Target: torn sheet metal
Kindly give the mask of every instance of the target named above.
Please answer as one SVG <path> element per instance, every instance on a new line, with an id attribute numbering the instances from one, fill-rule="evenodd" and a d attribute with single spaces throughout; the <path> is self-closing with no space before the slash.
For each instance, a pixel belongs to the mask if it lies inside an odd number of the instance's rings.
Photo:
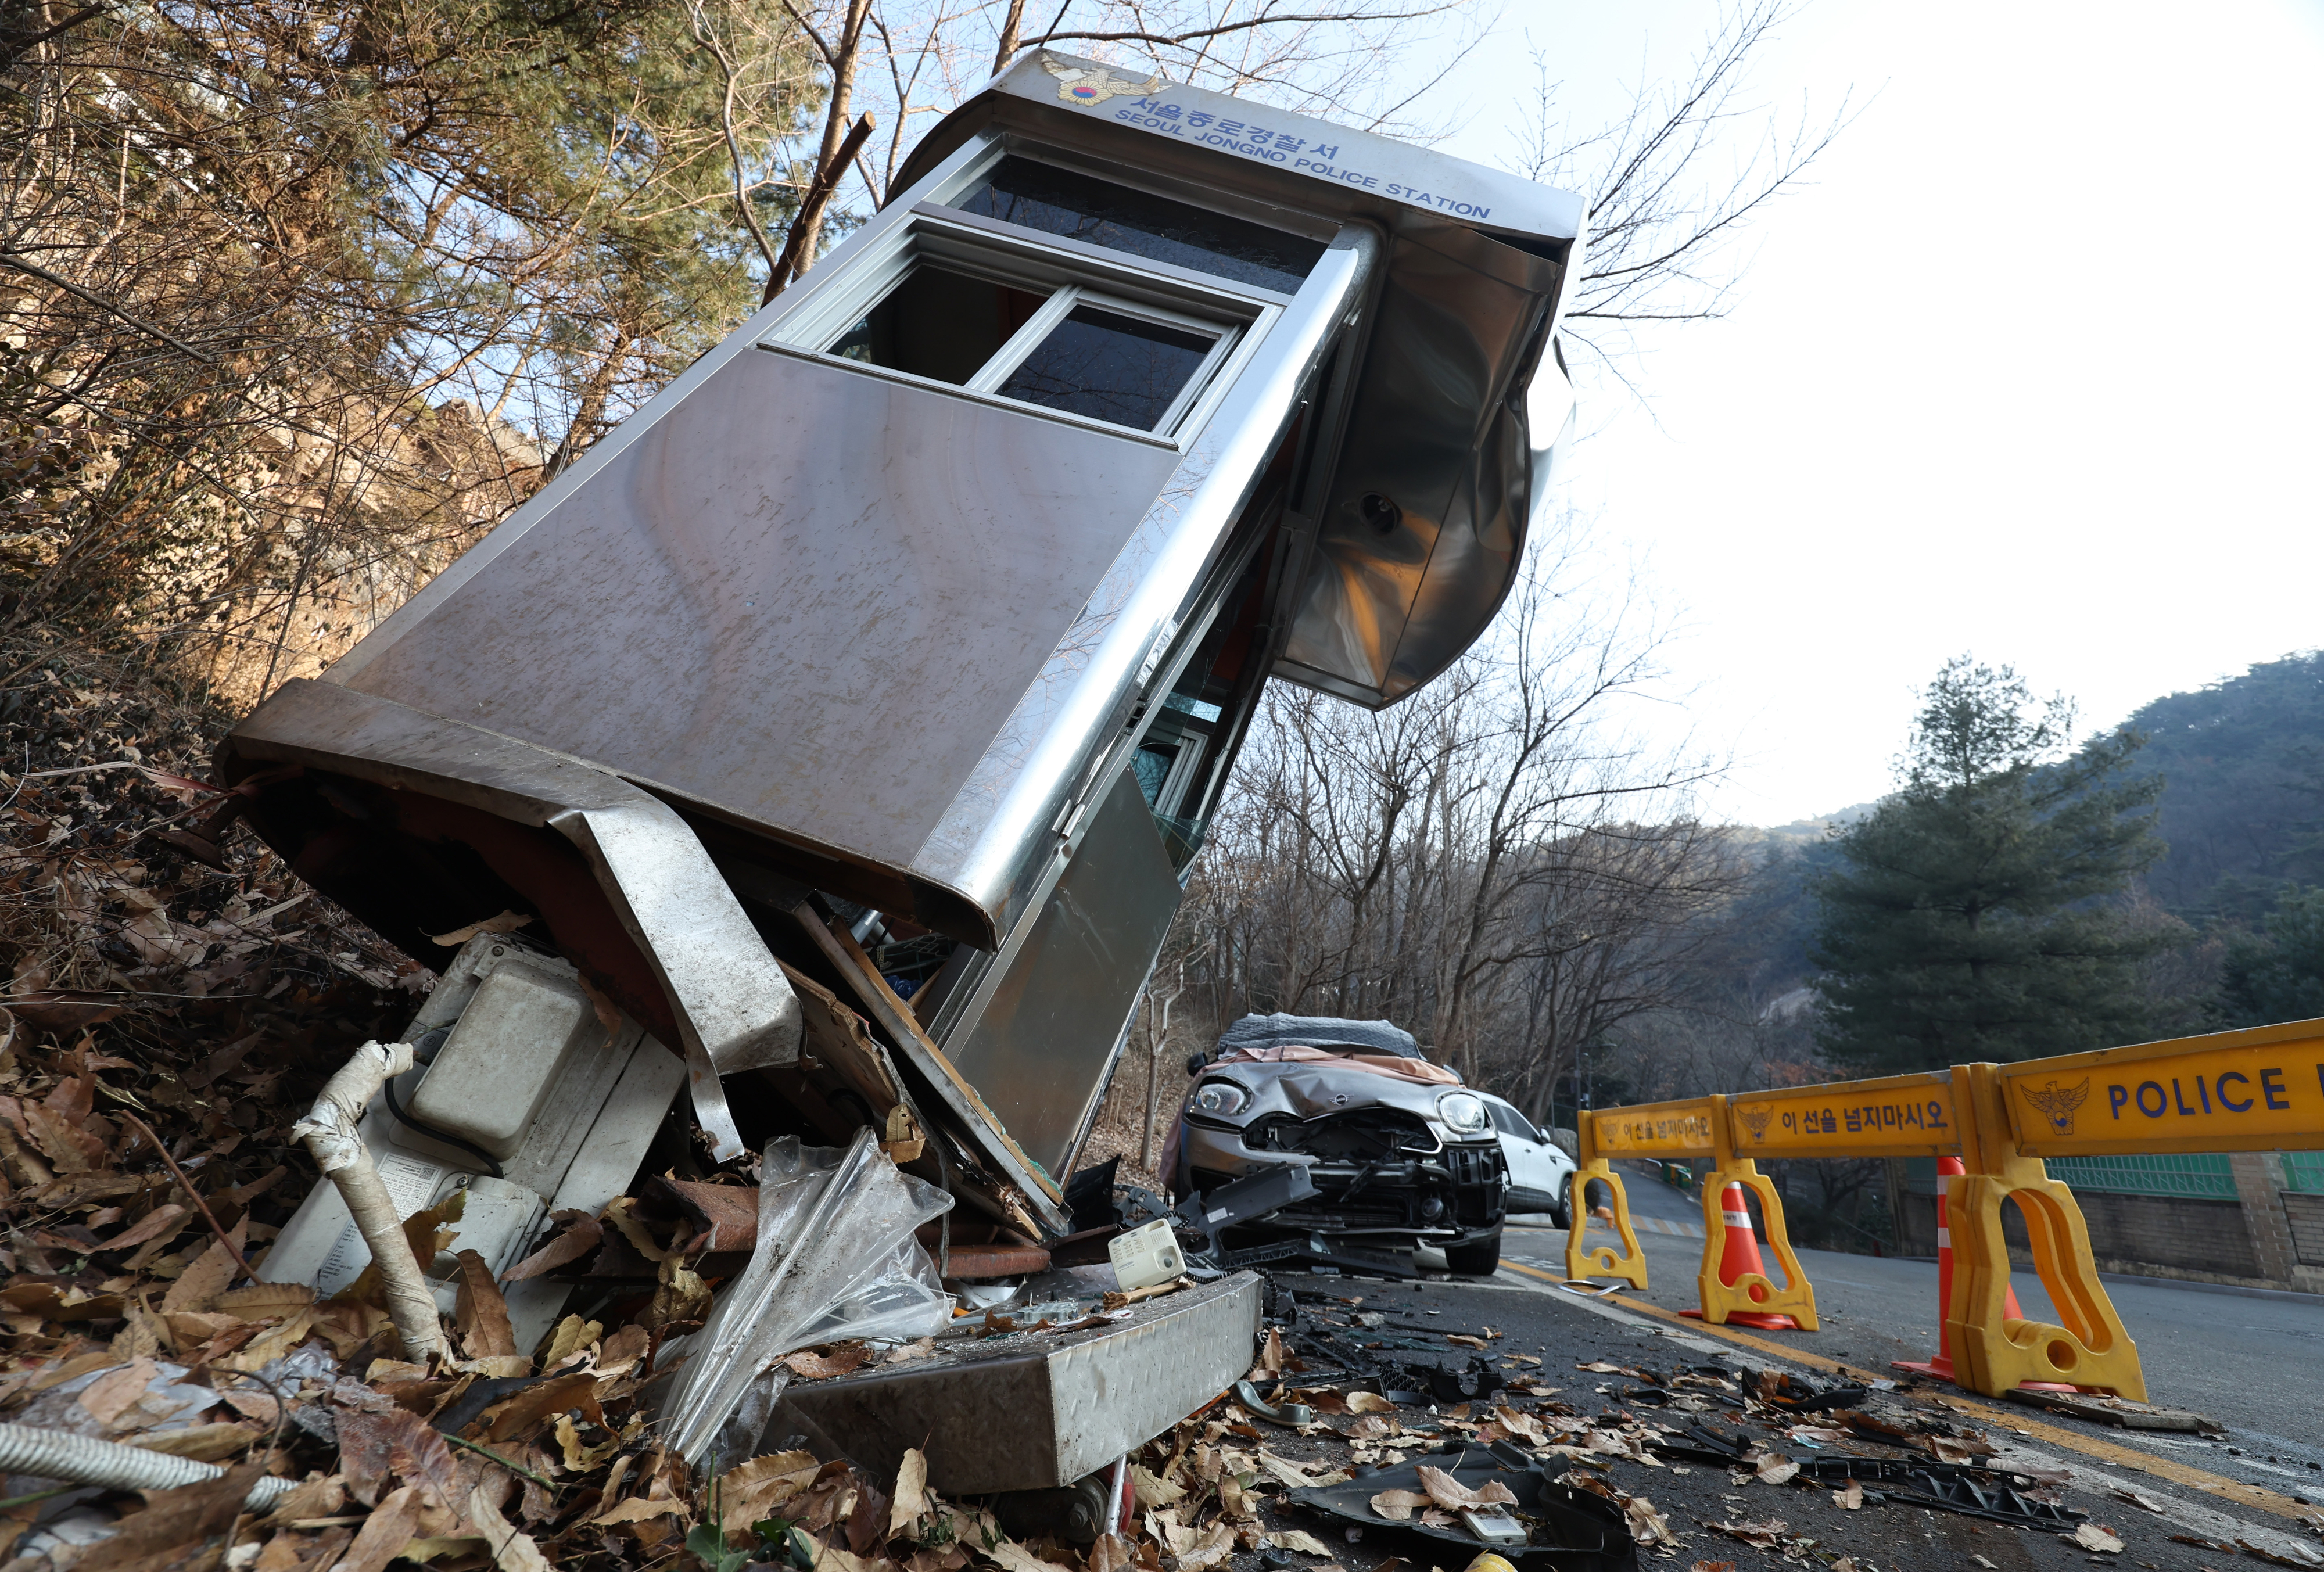
<path id="1" fill-rule="evenodd" d="M 363 814 L 383 838 L 378 854 L 405 856 L 422 869 L 474 859 L 526 894 L 558 947 L 604 979 L 620 1004 L 652 1027 L 667 1021 L 684 1051 L 698 1117 L 724 1162 L 743 1154 L 718 1080 L 723 1074 L 796 1062 L 800 1036 L 800 1007 L 779 966 L 690 827 L 657 797 L 583 762 L 332 684 L 298 680 L 286 685 L 242 722 L 221 747 L 221 768 L 231 782 L 270 764 L 304 766 L 309 777 L 278 786 L 252 810 L 254 822 L 278 845 L 292 848 L 301 874 L 415 956 L 442 951 L 428 935 L 457 924 L 402 904 L 413 879 L 388 882 L 375 862 L 336 857 L 342 846 L 327 835 L 309 842 L 293 788 L 302 784 L 340 810 Z M 559 875 L 545 846 L 519 833 L 522 828 L 550 831 L 578 852 L 589 883 Z M 447 820 L 438 804 L 475 810 L 500 825 Z M 385 788 L 366 801 L 334 781 Z"/>
<path id="2" fill-rule="evenodd" d="M 928 1356 L 827 1381 L 795 1384 L 782 1394 L 761 1451 L 792 1432 L 823 1439 L 879 1477 L 891 1477 L 907 1449 L 918 1448 L 927 1458 L 929 1485 L 952 1497 L 1070 1485 L 1149 1439 L 1223 1392 L 1248 1369 L 1260 1319 L 1263 1284 L 1248 1272 L 1137 1304 L 1120 1321 L 1077 1331 L 1026 1332 L 945 1345 Z"/>

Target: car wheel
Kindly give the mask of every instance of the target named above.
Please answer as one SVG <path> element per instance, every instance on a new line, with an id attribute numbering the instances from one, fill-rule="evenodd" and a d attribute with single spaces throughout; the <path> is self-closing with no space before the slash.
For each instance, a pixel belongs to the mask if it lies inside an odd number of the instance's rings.
<path id="1" fill-rule="evenodd" d="M 1461 1245 L 1446 1246 L 1443 1251 L 1449 1270 L 1452 1274 L 1477 1276 L 1490 1275 L 1499 1269 L 1503 1231 L 1496 1228 L 1489 1233 L 1477 1236 Z"/>
<path id="2" fill-rule="evenodd" d="M 1562 1200 L 1549 1209 L 1548 1214 L 1558 1229 L 1570 1231 L 1572 1225 L 1571 1205 Z"/>

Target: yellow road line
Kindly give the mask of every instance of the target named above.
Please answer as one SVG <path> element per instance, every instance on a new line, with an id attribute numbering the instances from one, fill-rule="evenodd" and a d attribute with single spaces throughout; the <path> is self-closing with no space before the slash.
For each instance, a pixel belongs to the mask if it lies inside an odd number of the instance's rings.
<path id="1" fill-rule="evenodd" d="M 2029 1436 L 2115 1466 L 2131 1468 L 2249 1507 L 2304 1523 L 2324 1520 L 2324 1512 L 2275 1492 L 2181 1464 L 2165 1457 L 2052 1426 L 1967 1397 L 1910 1392 L 1901 1395 L 2026 1432 Z M 1721 1325 L 1695 1320 L 1638 1298 L 1615 1298 L 1607 1301 L 1667 1320 L 1693 1332 L 1700 1332 L 1797 1363 L 1865 1382 L 1882 1378 L 1828 1357 Z M 1502 1266 L 1550 1283 L 1563 1283 L 1565 1277 L 1505 1258 Z"/>

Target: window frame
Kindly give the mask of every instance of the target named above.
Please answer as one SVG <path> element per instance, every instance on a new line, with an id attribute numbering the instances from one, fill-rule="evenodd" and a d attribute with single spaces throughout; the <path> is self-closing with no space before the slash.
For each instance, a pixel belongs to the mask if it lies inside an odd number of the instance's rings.
<path id="1" fill-rule="evenodd" d="M 1059 285 L 1045 302 L 964 386 L 969 391 L 1005 399 L 1001 388 L 1080 305 L 1085 305 L 1134 320 L 1208 336 L 1212 345 L 1154 425 L 1142 434 L 1166 436 L 1173 432 L 1185 411 L 1206 391 L 1244 330 L 1243 326 L 1147 305 L 1098 290 L 1080 282 Z M 1101 420 L 1100 424 L 1128 431 L 1139 429 Z M 1034 406 L 1055 413 L 1052 406 Z"/>
<path id="2" fill-rule="evenodd" d="M 921 201 L 853 271 L 845 287 L 825 291 L 761 339 L 760 347 L 989 405 L 1178 451 L 1186 450 L 1293 299 L 1290 296 Z M 1214 336 L 1212 348 L 1151 431 L 1003 396 L 995 390 L 1075 307 L 1082 304 L 1157 324 Z M 831 354 L 833 346 L 916 268 L 928 264 L 1024 290 L 1047 290 L 1049 298 L 964 385 Z M 980 160 L 960 184 L 966 189 L 986 161 Z"/>

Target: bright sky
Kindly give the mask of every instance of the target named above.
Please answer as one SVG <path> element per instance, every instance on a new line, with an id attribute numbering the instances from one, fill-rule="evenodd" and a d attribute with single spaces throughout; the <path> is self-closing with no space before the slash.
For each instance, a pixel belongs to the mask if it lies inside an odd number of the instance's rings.
<path id="1" fill-rule="evenodd" d="M 1616 555 L 1637 555 L 1655 598 L 1680 624 L 1668 662 L 1685 701 L 1657 722 L 1738 758 L 1711 809 L 1743 823 L 1777 823 L 1875 797 L 1886 788 L 1918 687 L 1952 654 L 2014 664 L 2041 691 L 2066 691 L 2095 728 L 2144 703 L 2324 642 L 2324 7 L 2312 0 L 1919 5 L 1819 0 L 1758 60 L 1752 97 L 1774 110 L 1831 109 L 1851 89 L 1869 105 L 1800 191 L 1775 207 L 1748 243 L 1745 284 L 1729 318 L 1666 333 L 1641 368 L 1650 409 L 1603 391 L 1584 409 L 1600 427 L 1572 455 L 1566 483 Z M 1576 124 L 1601 123 L 1641 77 L 1679 77 L 1719 14 L 1715 0 L 1513 0 L 1497 35 L 1448 86 L 1471 117 L 1443 150 L 1489 163 L 1509 161 L 1508 128 L 1532 89 L 1526 36 L 1559 60 Z"/>

